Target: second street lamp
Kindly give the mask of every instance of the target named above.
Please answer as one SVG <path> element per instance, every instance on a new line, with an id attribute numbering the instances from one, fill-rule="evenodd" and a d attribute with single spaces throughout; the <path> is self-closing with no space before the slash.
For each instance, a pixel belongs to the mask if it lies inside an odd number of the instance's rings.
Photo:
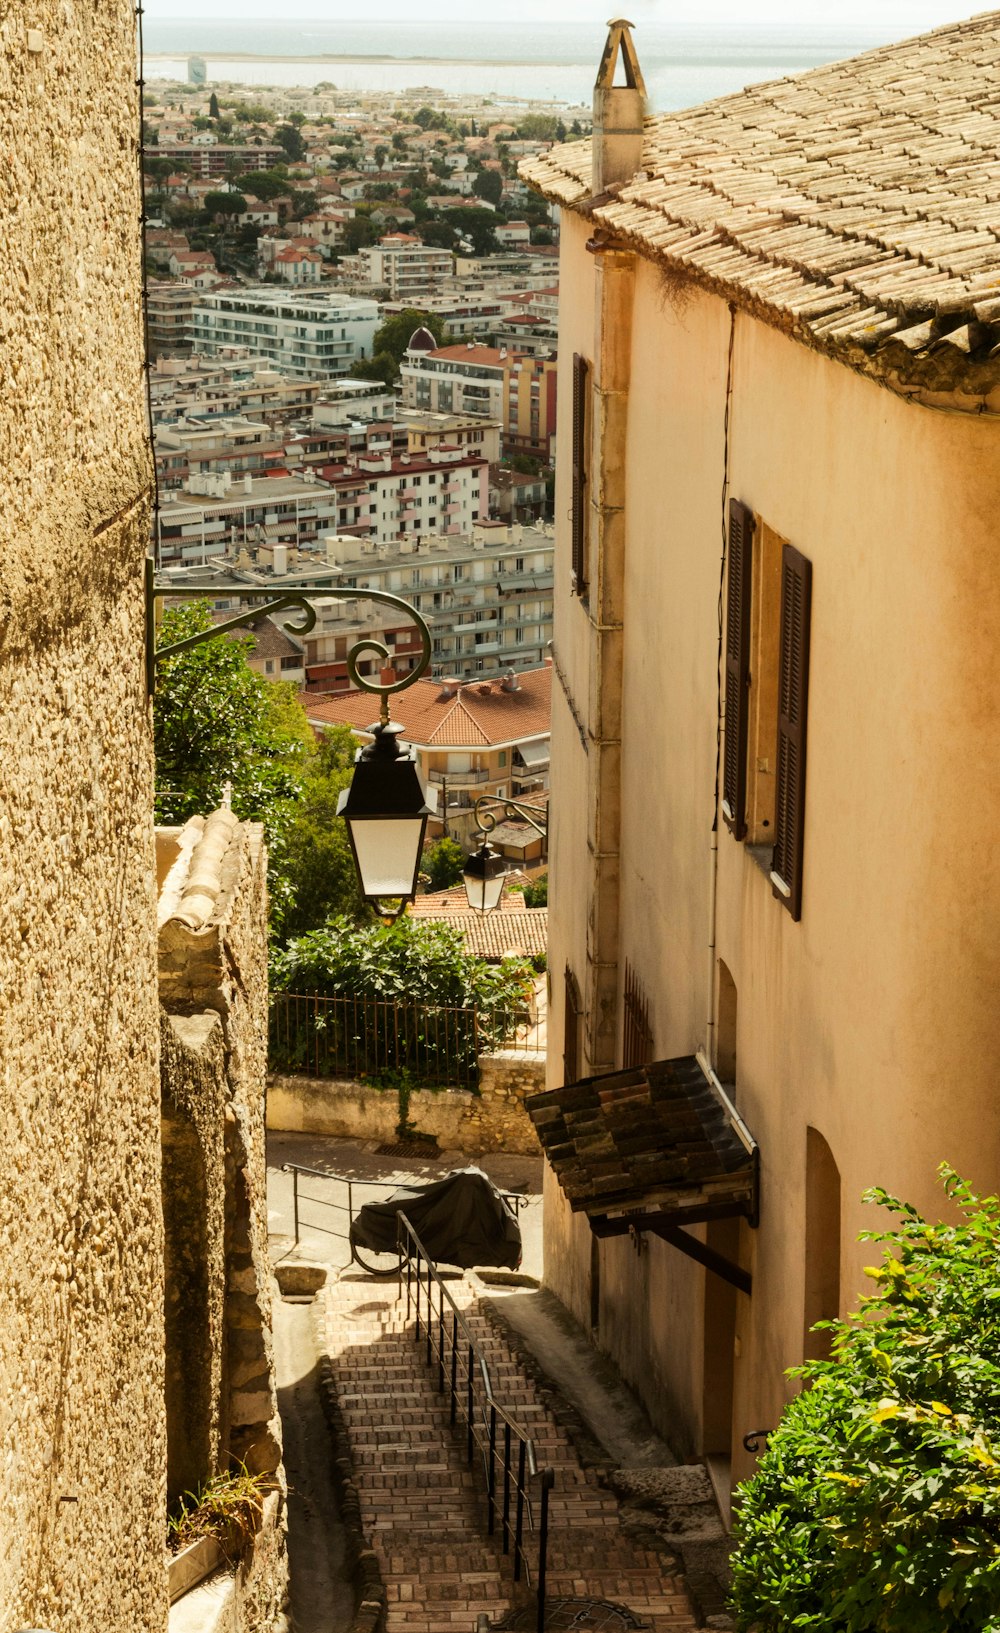
<path id="1" fill-rule="evenodd" d="M 489 842 L 489 835 L 497 828 L 498 818 L 516 818 L 526 821 L 544 840 L 548 836 L 548 808 L 533 806 L 500 796 L 483 795 L 475 804 L 474 813 L 481 844 L 468 858 L 463 875 L 469 906 L 475 911 L 486 913 L 493 911 L 501 900 L 505 878 L 505 861 Z"/>

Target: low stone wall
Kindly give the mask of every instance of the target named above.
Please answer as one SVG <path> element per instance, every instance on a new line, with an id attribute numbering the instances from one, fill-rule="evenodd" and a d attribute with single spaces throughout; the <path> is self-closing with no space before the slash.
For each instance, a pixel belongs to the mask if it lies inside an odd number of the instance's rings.
<path id="1" fill-rule="evenodd" d="M 480 1094 L 451 1089 L 411 1091 L 408 1104 L 408 1121 L 417 1132 L 434 1137 L 442 1148 L 473 1156 L 500 1151 L 518 1154 L 537 1154 L 541 1147 L 523 1104 L 525 1097 L 545 1088 L 545 1054 L 532 1051 L 505 1051 L 480 1059 Z M 380 1089 L 350 1081 L 291 1075 L 273 1075 L 268 1080 L 267 1128 L 274 1131 L 323 1134 L 386 1142 L 396 1138 L 400 1114 L 397 1092 L 392 1088 Z"/>

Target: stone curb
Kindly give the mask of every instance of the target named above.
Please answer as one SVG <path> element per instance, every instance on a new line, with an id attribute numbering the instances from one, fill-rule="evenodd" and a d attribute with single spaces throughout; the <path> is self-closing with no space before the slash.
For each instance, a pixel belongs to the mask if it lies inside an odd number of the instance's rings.
<path id="1" fill-rule="evenodd" d="M 355 1590 L 355 1613 L 348 1633 L 385 1633 L 387 1596 L 378 1561 L 363 1530 L 360 1495 L 355 1480 L 348 1432 L 337 1394 L 332 1360 L 325 1350 L 321 1318 L 322 1300 L 318 1300 L 316 1306 L 319 1335 L 319 1394 L 331 1441 L 331 1471 L 341 1521 L 346 1534 L 348 1566 Z"/>
<path id="2" fill-rule="evenodd" d="M 509 1321 L 495 1301 L 487 1297 L 480 1297 L 480 1306 L 521 1368 L 535 1385 L 542 1404 L 567 1435 L 582 1468 L 595 1470 L 601 1484 L 614 1492 L 614 1486 L 609 1477 L 617 1466 L 601 1445 L 580 1413 L 564 1396 L 557 1382 L 546 1372 L 532 1352 L 527 1349 L 520 1331 Z M 681 1568 L 682 1578 L 698 1627 L 729 1631 L 734 1625 L 726 1612 L 725 1602 L 715 1577 L 697 1570 L 687 1573 L 682 1554 L 671 1554 Z M 662 1540 L 651 1534 L 650 1543 L 662 1550 Z"/>

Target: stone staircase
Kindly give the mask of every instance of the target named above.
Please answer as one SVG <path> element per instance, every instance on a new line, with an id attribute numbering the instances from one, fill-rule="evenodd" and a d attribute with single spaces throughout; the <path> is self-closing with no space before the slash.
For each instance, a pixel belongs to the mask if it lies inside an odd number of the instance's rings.
<path id="1" fill-rule="evenodd" d="M 387 1633 L 473 1633 L 481 1614 L 494 1621 L 534 1597 L 512 1581 L 511 1561 L 486 1534 L 482 1462 L 466 1463 L 464 1432 L 449 1427 L 449 1394 L 437 1394 L 437 1367 L 428 1367 L 394 1283 L 379 1282 L 350 1270 L 326 1288 L 323 1321 L 325 1351 L 349 1445 L 360 1502 L 362 1530 L 378 1560 L 388 1602 Z M 680 1633 L 695 1626 L 690 1603 L 673 1561 L 626 1534 L 620 1527 L 616 1497 L 599 1485 L 594 1471 L 582 1469 L 570 1440 L 543 1405 L 536 1388 L 479 1305 L 474 1283 L 455 1280 L 447 1284 L 489 1365 L 495 1394 L 533 1438 L 539 1468 L 552 1467 L 556 1476 L 549 1509 L 547 1605 L 562 1598 L 593 1598 L 622 1604 L 657 1633 Z"/>

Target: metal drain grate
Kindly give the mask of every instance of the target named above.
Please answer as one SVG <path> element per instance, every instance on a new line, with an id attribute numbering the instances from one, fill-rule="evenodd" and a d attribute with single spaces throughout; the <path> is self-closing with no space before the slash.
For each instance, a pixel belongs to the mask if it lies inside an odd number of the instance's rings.
<path id="1" fill-rule="evenodd" d="M 597 1599 L 578 1597 L 561 1597 L 548 1599 L 545 1606 L 545 1633 L 599 1633 L 621 1633 L 649 1626 L 625 1606 Z M 532 1605 L 514 1610 L 502 1619 L 489 1625 L 493 1633 L 533 1633 L 537 1625 L 537 1608 Z"/>
<path id="2" fill-rule="evenodd" d="M 436 1143 L 425 1140 L 409 1139 L 377 1145 L 375 1154 L 383 1156 L 429 1158 L 438 1159 L 440 1153 Z"/>

